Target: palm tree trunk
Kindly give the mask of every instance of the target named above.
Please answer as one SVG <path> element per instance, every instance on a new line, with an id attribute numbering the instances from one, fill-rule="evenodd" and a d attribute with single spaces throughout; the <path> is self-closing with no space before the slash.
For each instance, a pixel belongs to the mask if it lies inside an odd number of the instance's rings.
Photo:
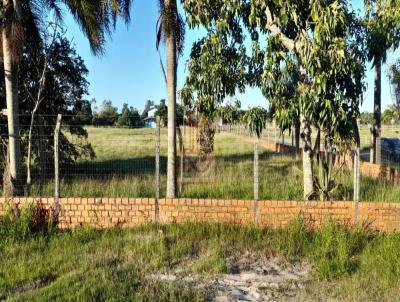
<path id="1" fill-rule="evenodd" d="M 313 158 L 313 152 L 311 140 L 311 126 L 309 122 L 303 117 L 301 117 L 301 130 L 302 134 L 301 136 L 303 140 L 304 144 L 303 153 L 303 177 L 304 199 L 310 199 L 315 191 L 314 184 Z"/>
<path id="2" fill-rule="evenodd" d="M 20 168 L 21 157 L 20 152 L 20 147 L 18 107 L 18 66 L 13 61 L 12 55 L 11 32 L 10 25 L 6 23 L 3 27 L 2 33 L 3 45 L 3 56 L 5 80 L 7 115 L 8 122 L 9 144 L 8 148 L 9 156 L 9 161 L 7 166 L 9 170 L 9 172 L 4 174 L 10 176 L 6 178 L 5 177 L 3 185 L 4 189 L 4 194 L 8 196 L 15 196 L 20 194 L 22 185 L 21 181 Z M 8 5 L 8 0 L 3 0 L 3 5 Z"/>
<path id="3" fill-rule="evenodd" d="M 172 30 L 166 38 L 167 64 L 167 86 L 168 108 L 168 149 L 167 172 L 167 190 L 166 194 L 167 198 L 174 198 L 176 195 L 176 166 L 175 162 L 176 158 L 176 87 L 177 53 L 175 32 Z M 170 6 L 176 9 L 176 0 L 165 0 L 165 7 L 167 12 Z"/>
<path id="4" fill-rule="evenodd" d="M 374 112 L 373 143 L 374 157 L 373 161 L 377 164 L 381 164 L 381 65 L 382 63 L 380 59 L 374 66 Z"/>

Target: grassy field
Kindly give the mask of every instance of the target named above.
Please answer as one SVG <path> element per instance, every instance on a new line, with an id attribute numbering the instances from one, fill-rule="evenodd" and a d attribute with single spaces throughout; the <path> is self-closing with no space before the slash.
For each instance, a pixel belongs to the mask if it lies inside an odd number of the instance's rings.
<path id="1" fill-rule="evenodd" d="M 273 278 L 283 272 L 288 273 L 302 263 L 311 268 L 300 279 L 278 283 L 266 282 L 255 289 L 258 293 L 279 301 L 328 301 L 398 301 L 400 294 L 400 234 L 378 234 L 357 230 L 348 231 L 344 228 L 331 222 L 322 227 L 320 231 L 310 231 L 304 222 L 296 219 L 287 229 L 279 231 L 249 227 L 237 227 L 230 225 L 189 224 L 161 226 L 151 225 L 128 229 L 97 230 L 85 228 L 72 231 L 44 230 L 33 234 L 30 222 L 29 210 L 25 209 L 21 219 L 6 215 L 0 222 L 0 300 L 11 301 L 212 301 L 218 293 L 223 278 L 235 278 L 254 269 L 259 277 Z M 258 267 L 268 266 L 268 262 L 273 264 L 271 270 L 256 271 Z M 175 279 L 164 277 L 175 275 Z"/>
<path id="2" fill-rule="evenodd" d="M 61 195 L 65 197 L 154 197 L 155 193 L 154 182 L 155 167 L 154 163 L 155 145 L 155 133 L 153 129 L 88 128 L 88 140 L 92 145 L 96 154 L 96 159 L 91 161 L 80 161 L 73 166 L 61 171 Z M 217 133 L 215 139 L 215 175 L 205 184 L 184 183 L 178 195 L 183 197 L 253 199 L 253 145 L 241 142 L 235 135 L 227 133 Z M 302 177 L 301 162 L 291 157 L 275 154 L 260 148 L 260 199 L 266 199 L 287 200 L 302 199 Z M 400 187 L 385 181 L 377 181 L 363 177 L 361 184 L 361 200 L 376 201 L 400 201 Z M 166 129 L 161 130 L 161 196 L 165 195 L 166 181 L 166 155 L 167 151 L 166 134 Z M 352 199 L 352 174 L 349 170 L 338 174 L 337 181 L 344 184 L 340 194 L 342 198 Z M 30 187 L 26 194 L 36 196 L 52 196 L 54 183 L 50 182 L 42 186 L 34 185 Z"/>

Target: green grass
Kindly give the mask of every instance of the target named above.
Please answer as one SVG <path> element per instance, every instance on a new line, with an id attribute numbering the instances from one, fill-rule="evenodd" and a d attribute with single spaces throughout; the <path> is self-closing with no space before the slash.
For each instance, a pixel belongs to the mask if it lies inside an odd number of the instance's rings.
<path id="1" fill-rule="evenodd" d="M 88 128 L 89 140 L 96 153 L 96 159 L 91 161 L 80 161 L 71 167 L 61 170 L 61 195 L 65 197 L 155 197 L 154 177 L 155 129 Z M 215 148 L 214 153 L 216 161 L 215 176 L 210 178 L 206 184 L 184 183 L 180 188 L 179 196 L 191 198 L 220 198 L 253 199 L 253 144 L 241 142 L 234 134 L 220 133 L 215 136 Z M 301 162 L 289 156 L 282 156 L 260 148 L 260 199 L 289 200 L 302 199 L 302 177 Z M 386 201 L 397 202 L 400 198 L 400 187 L 386 181 L 379 181 L 364 177 L 361 181 L 361 200 L 370 201 Z M 165 128 L 161 130 L 161 197 L 165 194 L 166 189 L 167 133 Z M 50 181 L 40 186 L 35 184 L 26 189 L 26 195 L 33 196 L 52 196 L 54 191 L 54 183 Z M 344 185 L 341 197 L 347 199 L 352 199 L 352 171 L 345 171 L 336 180 Z"/>
<path id="2" fill-rule="evenodd" d="M 179 283 L 158 281 L 150 278 L 151 274 L 175 272 L 177 268 L 182 268 L 184 276 L 196 273 L 204 275 L 215 273 L 230 273 L 228 262 L 230 256 L 250 252 L 262 256 L 272 256 L 279 255 L 289 262 L 304 260 L 314 265 L 311 280 L 306 283 L 302 296 L 309 300 L 326 300 L 330 298 L 348 301 L 392 301 L 398 299 L 400 292 L 400 234 L 373 233 L 356 229 L 349 231 L 334 222 L 328 222 L 318 231 L 311 231 L 301 219 L 294 220 L 285 230 L 274 230 L 218 224 L 174 224 L 162 226 L 147 225 L 135 228 L 99 230 L 84 228 L 68 231 L 34 229 L 29 213 L 33 213 L 30 207 L 22 216 L 8 215 L 0 221 L 0 300 L 21 301 L 51 301 L 55 300 L 108 301 L 204 301 L 213 297 L 213 290 L 206 288 L 189 287 Z"/>

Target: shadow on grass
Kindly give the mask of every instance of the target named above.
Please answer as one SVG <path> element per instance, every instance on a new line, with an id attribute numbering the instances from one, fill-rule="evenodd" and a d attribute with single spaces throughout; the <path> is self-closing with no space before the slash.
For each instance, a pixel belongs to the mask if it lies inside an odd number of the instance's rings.
<path id="1" fill-rule="evenodd" d="M 61 171 L 63 178 L 85 177 L 86 176 L 94 178 L 109 178 L 115 176 L 147 175 L 154 175 L 155 171 L 155 157 L 149 156 L 144 157 L 127 159 L 120 159 L 101 161 L 83 162 L 63 167 Z M 160 156 L 160 174 L 166 174 L 167 160 L 166 156 Z"/>
<path id="2" fill-rule="evenodd" d="M 73 179 L 77 177 L 88 177 L 101 179 L 116 176 L 127 176 L 154 175 L 155 171 L 155 156 L 146 156 L 142 157 L 127 159 L 117 159 L 101 161 L 82 162 L 71 165 L 65 166 L 61 168 L 61 176 L 65 179 Z M 228 165 L 237 164 L 239 165 L 246 162 L 253 161 L 254 155 L 251 151 L 246 153 L 223 156 L 219 155 L 214 155 L 217 162 Z M 278 157 L 281 155 L 276 155 L 267 151 L 262 151 L 259 156 L 260 160 L 260 164 L 263 164 L 272 157 Z M 166 175 L 167 169 L 167 156 L 160 156 L 160 175 Z M 177 161 L 177 165 L 179 165 L 180 160 L 178 157 Z"/>

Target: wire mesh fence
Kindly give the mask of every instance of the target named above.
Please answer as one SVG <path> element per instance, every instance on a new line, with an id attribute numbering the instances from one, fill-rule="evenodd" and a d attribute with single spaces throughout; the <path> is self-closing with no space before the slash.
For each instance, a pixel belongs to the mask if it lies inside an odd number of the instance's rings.
<path id="1" fill-rule="evenodd" d="M 18 141 L 21 147 L 19 184 L 23 189 L 23 194 L 27 196 L 54 197 L 56 193 L 56 176 L 58 167 L 60 197 L 144 197 L 155 198 L 158 191 L 161 198 L 166 196 L 168 135 L 166 127 L 159 127 L 159 147 L 157 152 L 157 130 L 153 122 L 144 127 L 93 126 L 81 117 L 63 115 L 60 129 L 58 148 L 55 148 L 56 128 L 57 115 L 38 116 L 32 120 L 31 116 L 20 116 L 20 131 Z M 176 166 L 177 196 L 191 198 L 212 198 L 298 200 L 303 199 L 303 171 L 301 156 L 295 152 L 296 141 L 294 129 L 282 132 L 275 124 L 269 123 L 258 140 L 242 125 L 216 125 L 182 124 L 177 129 L 177 151 Z M 360 200 L 397 201 L 400 194 L 395 181 L 390 181 L 380 173 L 374 178 L 361 174 Z M 347 159 L 340 165 L 335 167 L 335 183 L 340 185 L 335 189 L 336 199 L 353 199 L 354 171 L 351 160 Z M 382 163 L 395 167 L 399 160 L 392 154 L 397 154 L 397 149 L 387 156 L 385 139 L 400 137 L 400 127 L 395 125 L 382 126 Z M 7 121 L 3 116 L 0 121 L 2 176 L 7 176 L 7 148 L 9 139 L 7 129 Z M 361 160 L 368 163 L 371 146 L 371 133 L 367 125 L 361 125 Z M 319 166 L 315 166 L 315 174 L 320 180 L 323 176 Z M 160 182 L 156 183 L 157 170 Z M 315 145 L 316 135 L 311 138 Z M 156 165 L 157 153 L 160 159 Z"/>

